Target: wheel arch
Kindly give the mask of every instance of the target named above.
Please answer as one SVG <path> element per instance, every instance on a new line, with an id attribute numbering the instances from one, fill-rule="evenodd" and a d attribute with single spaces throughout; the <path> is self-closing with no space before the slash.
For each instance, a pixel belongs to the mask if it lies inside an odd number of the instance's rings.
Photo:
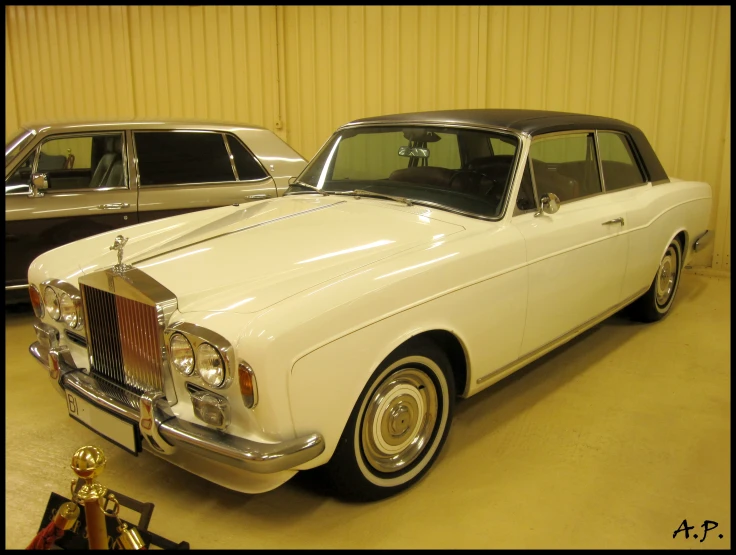
<path id="1" fill-rule="evenodd" d="M 296 469 L 300 470 L 315 467 L 325 463 L 330 459 L 339 439 L 342 435 L 351 413 L 368 381 L 382 362 L 398 349 L 410 342 L 419 339 L 430 341 L 445 353 L 450 363 L 458 394 L 464 397 L 470 381 L 468 377 L 470 368 L 465 341 L 447 325 L 427 325 L 424 329 L 408 329 L 399 334 L 393 325 L 381 330 L 369 326 L 321 347 L 298 360 L 293 367 L 289 384 L 289 395 L 295 434 L 320 432 L 325 439 L 326 449 L 320 456 Z M 334 366 L 337 360 L 352 362 L 340 365 L 340 372 L 333 369 L 324 373 L 326 367 Z M 320 402 L 315 406 L 316 397 Z"/>

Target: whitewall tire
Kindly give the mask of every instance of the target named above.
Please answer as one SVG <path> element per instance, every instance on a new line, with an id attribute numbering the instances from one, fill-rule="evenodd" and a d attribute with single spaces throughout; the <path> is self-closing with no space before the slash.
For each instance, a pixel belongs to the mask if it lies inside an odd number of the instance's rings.
<path id="1" fill-rule="evenodd" d="M 676 294 L 680 279 L 683 259 L 682 247 L 678 239 L 673 239 L 666 251 L 658 267 L 657 272 L 648 291 L 633 303 L 630 308 L 630 314 L 634 319 L 644 322 L 652 322 L 660 320 L 669 313 Z"/>
<path id="2" fill-rule="evenodd" d="M 413 340 L 396 349 L 376 370 L 359 397 L 337 447 L 327 467 L 330 480 L 337 493 L 344 497 L 362 500 L 375 500 L 385 498 L 409 487 L 416 482 L 427 472 L 438 455 L 449 432 L 454 405 L 455 389 L 451 367 L 445 354 L 434 344 L 425 340 Z"/>

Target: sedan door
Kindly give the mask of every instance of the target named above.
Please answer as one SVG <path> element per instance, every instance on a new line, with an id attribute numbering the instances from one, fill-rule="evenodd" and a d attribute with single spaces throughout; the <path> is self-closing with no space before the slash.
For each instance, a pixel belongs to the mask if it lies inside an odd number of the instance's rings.
<path id="1" fill-rule="evenodd" d="M 44 252 L 73 241 L 135 223 L 136 215 L 136 191 L 130 189 L 126 161 L 126 145 L 123 130 L 109 132 L 58 134 L 47 137 L 23 160 L 6 180 L 6 288 L 21 288 L 26 284 L 28 267 L 35 258 Z M 49 188 L 35 196 L 31 191 L 30 180 L 33 173 L 46 175 Z"/>
<path id="2" fill-rule="evenodd" d="M 525 238 L 529 268 L 529 292 L 525 331 L 521 352 L 522 356 L 544 347 L 620 304 L 628 250 L 628 235 L 621 232 L 627 222 L 623 203 L 614 201 L 602 192 L 593 133 L 577 132 L 556 135 L 533 141 L 530 151 L 536 193 L 539 199 L 552 192 L 562 200 L 558 212 L 538 215 L 531 213 L 514 216 L 513 222 Z"/>
<path id="3" fill-rule="evenodd" d="M 212 131 L 176 130 L 135 130 L 133 134 L 139 185 L 138 220 L 143 222 L 193 211 L 269 198 L 277 196 L 276 184 L 253 155 L 234 135 Z"/>

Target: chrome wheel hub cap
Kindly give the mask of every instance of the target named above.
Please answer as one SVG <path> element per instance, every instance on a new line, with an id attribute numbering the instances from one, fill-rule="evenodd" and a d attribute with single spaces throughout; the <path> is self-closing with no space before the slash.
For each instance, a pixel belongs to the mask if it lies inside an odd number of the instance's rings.
<path id="1" fill-rule="evenodd" d="M 367 462 L 375 469 L 382 472 L 395 472 L 405 467 L 416 459 L 426 446 L 432 433 L 437 416 L 438 402 L 435 385 L 425 373 L 416 369 L 406 368 L 391 375 L 374 392 L 366 408 L 361 431 L 362 444 Z"/>
<path id="2" fill-rule="evenodd" d="M 674 247 L 670 246 L 661 263 L 657 274 L 656 289 L 656 297 L 657 303 L 661 306 L 666 305 L 672 295 L 674 289 L 677 266 L 677 256 Z"/>

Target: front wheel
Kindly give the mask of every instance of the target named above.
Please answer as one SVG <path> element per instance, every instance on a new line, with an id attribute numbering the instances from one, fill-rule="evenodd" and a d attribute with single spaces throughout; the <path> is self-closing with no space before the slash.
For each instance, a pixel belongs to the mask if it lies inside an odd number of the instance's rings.
<path id="1" fill-rule="evenodd" d="M 652 322 L 660 320 L 668 314 L 673 303 L 679 282 L 682 265 L 682 247 L 677 239 L 673 239 L 661 261 L 651 286 L 648 291 L 630 306 L 630 314 L 634 319 L 644 322 Z"/>
<path id="2" fill-rule="evenodd" d="M 446 355 L 432 342 L 415 340 L 398 348 L 380 365 L 367 384 L 358 400 L 335 451 L 327 467 L 329 477 L 338 494 L 352 499 L 368 501 L 382 499 L 410 487 L 426 473 L 440 452 L 449 431 L 454 405 L 455 387 L 450 365 Z"/>

